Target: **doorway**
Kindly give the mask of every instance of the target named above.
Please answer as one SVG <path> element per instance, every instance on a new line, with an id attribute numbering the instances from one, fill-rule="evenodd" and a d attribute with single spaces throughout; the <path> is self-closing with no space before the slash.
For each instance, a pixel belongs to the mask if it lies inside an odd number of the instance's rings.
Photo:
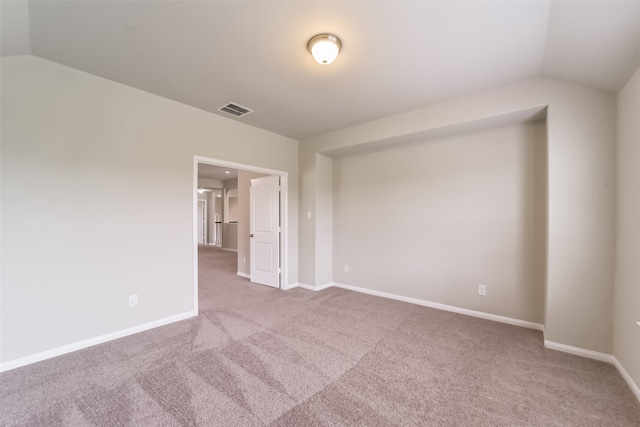
<path id="1" fill-rule="evenodd" d="M 279 280 L 276 287 L 287 290 L 288 278 L 287 264 L 288 260 L 288 246 L 287 242 L 288 232 L 287 192 L 288 186 L 288 173 L 280 171 L 204 157 L 194 156 L 193 192 L 194 196 L 193 207 L 194 212 L 193 227 L 194 291 L 194 303 L 197 312 L 198 302 L 198 204 L 197 198 L 199 165 L 207 165 L 216 166 L 230 170 L 237 170 L 241 176 L 244 171 L 253 178 L 255 175 L 279 177 L 281 194 L 278 206 L 278 215 L 280 219 L 280 229 L 278 257 L 279 261 Z M 237 256 L 239 265 L 250 265 L 250 259 L 249 244 L 247 240 L 247 249 L 243 253 L 241 244 Z M 249 270 L 245 273 L 241 272 L 239 267 L 238 276 L 250 278 Z M 236 225 L 233 221 L 222 225 L 231 230 Z M 249 239 L 248 227 L 247 233 L 237 236 L 241 239 Z M 225 233 L 223 227 L 222 240 Z"/>

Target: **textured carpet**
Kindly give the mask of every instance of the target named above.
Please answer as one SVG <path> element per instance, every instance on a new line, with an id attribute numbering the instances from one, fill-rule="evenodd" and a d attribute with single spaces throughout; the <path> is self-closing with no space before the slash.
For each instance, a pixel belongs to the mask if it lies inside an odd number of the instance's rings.
<path id="1" fill-rule="evenodd" d="M 473 426 L 640 426 L 640 404 L 612 365 L 544 349 L 539 332 L 343 290 L 329 289 L 317 293 L 300 289 L 284 291 L 252 284 L 236 275 L 235 253 L 208 248 L 200 248 L 200 316 L 98 346 L 0 374 L 0 425 L 95 426 L 328 426 L 335 425 L 388 426 L 396 425 Z"/>

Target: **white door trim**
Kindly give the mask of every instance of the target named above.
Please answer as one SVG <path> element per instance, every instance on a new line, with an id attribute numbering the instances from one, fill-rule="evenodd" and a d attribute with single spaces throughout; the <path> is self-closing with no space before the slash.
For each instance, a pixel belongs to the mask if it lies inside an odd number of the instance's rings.
<path id="1" fill-rule="evenodd" d="M 270 175 L 280 175 L 281 197 L 280 203 L 281 225 L 282 229 L 280 247 L 280 259 L 282 272 L 281 279 L 281 289 L 286 290 L 288 287 L 288 237 L 289 233 L 288 224 L 288 172 L 276 170 L 211 158 L 195 155 L 193 161 L 193 183 L 192 187 L 193 201 L 193 228 L 192 237 L 193 241 L 194 279 L 194 312 L 199 314 L 198 305 L 198 255 L 197 232 L 197 199 L 198 177 L 198 163 L 225 167 Z"/>

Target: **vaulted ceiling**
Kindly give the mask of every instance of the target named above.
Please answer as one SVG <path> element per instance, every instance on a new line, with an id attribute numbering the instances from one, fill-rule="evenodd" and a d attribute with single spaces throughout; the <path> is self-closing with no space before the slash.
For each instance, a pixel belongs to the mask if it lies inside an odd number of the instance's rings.
<path id="1" fill-rule="evenodd" d="M 32 1 L 12 6 L 2 1 L 2 55 L 29 53 L 218 114 L 218 108 L 231 101 L 256 110 L 239 121 L 298 139 L 414 109 L 441 100 L 532 77 L 551 77 L 617 93 L 640 65 L 640 1 L 370 1 L 328 2 L 301 1 Z M 316 64 L 306 49 L 307 42 L 315 33 L 330 32 L 340 36 L 344 46 L 336 62 L 327 66 Z"/>

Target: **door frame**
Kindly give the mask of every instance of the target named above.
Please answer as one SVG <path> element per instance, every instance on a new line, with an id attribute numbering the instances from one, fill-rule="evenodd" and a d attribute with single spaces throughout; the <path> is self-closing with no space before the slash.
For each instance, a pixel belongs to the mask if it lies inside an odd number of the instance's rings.
<path id="1" fill-rule="evenodd" d="M 288 290 L 288 238 L 289 234 L 288 215 L 288 172 L 265 168 L 195 155 L 193 159 L 193 178 L 192 189 L 193 199 L 192 203 L 193 215 L 192 224 L 193 222 L 192 238 L 194 273 L 194 312 L 199 313 L 198 304 L 198 251 L 197 228 L 197 202 L 198 198 L 197 194 L 198 182 L 198 164 L 205 164 L 243 170 L 251 172 L 261 173 L 267 175 L 275 175 L 280 177 L 281 196 L 280 201 L 281 230 L 280 239 L 280 266 L 281 270 L 280 285 L 280 289 L 284 290 Z"/>

